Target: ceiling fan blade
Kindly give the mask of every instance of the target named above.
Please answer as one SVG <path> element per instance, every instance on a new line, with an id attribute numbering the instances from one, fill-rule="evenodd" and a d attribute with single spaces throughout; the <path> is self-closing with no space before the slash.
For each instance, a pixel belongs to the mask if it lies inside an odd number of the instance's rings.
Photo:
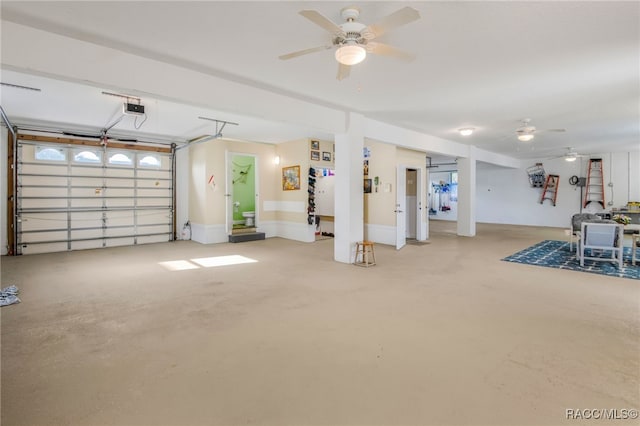
<path id="1" fill-rule="evenodd" d="M 323 15 L 318 12 L 314 10 L 303 10 L 298 13 L 329 32 L 334 35 L 343 34 L 345 33 L 338 25 L 334 23 Z"/>
<path id="2" fill-rule="evenodd" d="M 363 33 L 368 33 L 369 35 L 368 39 L 376 38 L 393 29 L 409 23 L 419 19 L 420 15 L 418 11 L 410 7 L 405 7 L 387 16 L 377 23 L 370 25 L 363 30 Z"/>
<path id="3" fill-rule="evenodd" d="M 324 46 L 320 46 L 289 53 L 284 55 L 279 56 L 279 59 L 284 60 L 286 60 L 300 56 L 324 50 L 330 49 L 334 46 L 330 45 L 326 45 Z"/>
<path id="4" fill-rule="evenodd" d="M 342 64 L 340 63 L 338 68 L 337 79 L 338 80 L 342 80 L 346 78 L 350 75 L 350 72 L 351 66 Z"/>
<path id="5" fill-rule="evenodd" d="M 405 61 L 409 62 L 415 59 L 415 56 L 411 54 L 386 44 L 377 42 L 370 42 L 366 44 L 368 52 L 380 55 L 389 56 Z"/>
<path id="6" fill-rule="evenodd" d="M 566 129 L 547 129 L 546 130 L 542 130 L 539 132 L 566 132 Z"/>

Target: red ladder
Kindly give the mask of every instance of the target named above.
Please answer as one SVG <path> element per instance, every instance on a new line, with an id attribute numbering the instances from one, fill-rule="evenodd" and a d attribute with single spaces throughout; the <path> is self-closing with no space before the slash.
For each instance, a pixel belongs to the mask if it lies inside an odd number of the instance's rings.
<path id="1" fill-rule="evenodd" d="M 583 206 L 584 209 L 590 202 L 597 202 L 601 204 L 603 208 L 605 208 L 604 189 L 604 179 L 602 163 L 602 159 L 590 159 L 589 161 L 586 185 L 586 191 Z"/>
<path id="2" fill-rule="evenodd" d="M 554 207 L 556 204 L 558 185 L 559 187 L 559 175 L 555 175 L 549 174 L 546 179 L 544 185 L 542 195 L 540 200 L 540 204 L 543 204 L 544 200 L 546 199 L 550 199 Z"/>

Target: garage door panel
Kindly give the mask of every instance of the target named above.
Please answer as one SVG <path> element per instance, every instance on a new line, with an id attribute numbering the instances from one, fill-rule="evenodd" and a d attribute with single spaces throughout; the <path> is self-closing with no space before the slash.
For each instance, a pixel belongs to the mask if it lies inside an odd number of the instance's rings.
<path id="1" fill-rule="evenodd" d="M 21 247 L 21 253 L 25 255 L 28 254 L 36 254 L 57 252 L 66 251 L 67 249 L 67 243 L 50 243 L 48 244 L 27 244 Z"/>
<path id="2" fill-rule="evenodd" d="M 20 219 L 21 221 L 20 226 L 23 231 L 46 230 L 48 229 L 65 228 L 67 224 L 67 213 L 57 213 L 41 214 L 33 213 L 22 215 Z"/>
<path id="3" fill-rule="evenodd" d="M 110 197 L 133 197 L 137 194 L 135 190 L 132 186 L 132 188 L 107 188 L 105 192 L 105 196 Z"/>
<path id="4" fill-rule="evenodd" d="M 68 194 L 68 189 L 65 187 L 54 188 L 50 187 L 24 187 L 24 185 L 21 189 L 23 198 L 38 197 L 66 197 Z"/>
<path id="5" fill-rule="evenodd" d="M 171 190 L 171 180 L 138 180 L 138 189 L 162 189 Z"/>
<path id="6" fill-rule="evenodd" d="M 71 244 L 71 250 L 78 250 L 95 249 L 102 248 L 103 244 L 102 240 L 88 240 L 86 241 L 72 241 Z"/>
<path id="7" fill-rule="evenodd" d="M 105 176 L 108 178 L 123 178 L 132 179 L 135 177 L 134 170 L 131 168 L 109 168 L 105 170 Z"/>
<path id="8" fill-rule="evenodd" d="M 69 215 L 71 215 L 71 220 L 74 225 L 73 228 L 86 227 L 95 227 L 102 226 L 102 212 L 74 212 Z"/>
<path id="9" fill-rule="evenodd" d="M 134 183 L 130 180 L 134 178 L 132 177 L 124 179 L 111 178 L 107 177 L 104 181 L 107 188 L 118 187 L 129 187 L 134 188 Z"/>
<path id="10" fill-rule="evenodd" d="M 138 188 L 137 191 L 138 196 L 143 197 L 172 197 L 171 189 L 149 188 L 150 189 L 142 188 Z"/>
<path id="11" fill-rule="evenodd" d="M 21 202 L 21 209 L 28 211 L 29 210 L 57 209 L 66 209 L 67 205 L 67 199 L 57 199 L 49 198 L 47 199 L 23 199 Z"/>
<path id="12" fill-rule="evenodd" d="M 55 175 L 65 174 L 69 167 L 65 164 L 20 164 L 19 169 L 22 174 Z"/>
<path id="13" fill-rule="evenodd" d="M 70 175 L 77 179 L 87 176 L 94 177 L 102 177 L 103 173 L 102 168 L 98 167 L 71 167 Z"/>
<path id="14" fill-rule="evenodd" d="M 171 203 L 171 198 L 157 198 L 138 198 L 138 207 L 158 207 L 169 208 Z"/>
<path id="15" fill-rule="evenodd" d="M 164 210 L 158 210 L 154 211 L 150 210 L 150 211 L 139 212 L 137 220 L 139 225 L 145 225 L 161 223 L 170 223 L 170 215 L 168 211 Z"/>
<path id="16" fill-rule="evenodd" d="M 109 212 L 105 215 L 107 216 L 106 222 L 108 227 L 119 226 L 133 226 L 135 222 L 133 216 L 133 212 L 128 213 L 124 212 Z"/>
<path id="17" fill-rule="evenodd" d="M 23 234 L 22 242 L 27 244 L 37 242 L 62 241 L 66 241 L 68 235 L 67 230 L 62 230 L 54 232 L 27 232 Z"/>
<path id="18" fill-rule="evenodd" d="M 42 185 L 57 186 L 66 187 L 68 184 L 68 180 L 66 176 L 31 176 L 19 175 L 19 185 L 26 186 Z"/>
<path id="19" fill-rule="evenodd" d="M 137 242 L 138 240 L 138 244 L 144 244 L 157 243 L 166 242 L 167 237 L 164 235 L 159 235 L 157 236 L 144 236 L 138 237 Z"/>
<path id="20" fill-rule="evenodd" d="M 98 209 L 102 208 L 102 199 L 86 199 L 80 198 L 78 199 L 71 199 L 71 209 Z"/>
<path id="21" fill-rule="evenodd" d="M 153 169 L 138 169 L 137 174 L 138 172 L 138 177 L 145 179 L 171 179 L 171 173 L 169 170 Z"/>
<path id="22" fill-rule="evenodd" d="M 74 187 L 70 188 L 71 196 L 74 197 L 87 197 L 99 199 L 102 197 L 102 188 L 96 185 L 96 186 L 85 185 L 81 187 Z"/>
<path id="23" fill-rule="evenodd" d="M 139 152 L 135 150 L 118 150 L 110 149 L 103 155 L 98 155 L 102 162 L 94 165 L 77 160 L 73 156 L 81 149 L 70 145 L 42 145 L 55 148 L 54 152 L 46 148 L 38 150 L 39 143 L 19 140 L 18 199 L 18 216 L 22 221 L 18 227 L 18 249 L 24 245 L 25 249 L 17 252 L 29 253 L 88 249 L 155 242 L 170 241 L 173 237 L 171 214 L 173 201 L 173 187 L 172 156 L 164 154 Z M 45 153 L 51 157 L 35 159 L 35 152 Z M 153 158 L 160 159 L 161 168 L 153 168 Z M 131 159 L 131 165 L 121 166 L 114 163 Z M 53 159 L 63 153 L 62 158 Z"/>
<path id="24" fill-rule="evenodd" d="M 125 238 L 116 238 L 104 240 L 106 241 L 106 246 L 108 247 L 127 246 L 134 245 L 135 243 L 134 238 L 132 237 L 129 237 Z M 166 239 L 163 241 L 166 242 Z"/>
<path id="25" fill-rule="evenodd" d="M 161 224 L 163 225 L 143 226 L 139 226 L 138 228 L 139 234 L 143 235 L 146 234 L 166 234 L 170 232 L 170 224 Z"/>
<path id="26" fill-rule="evenodd" d="M 98 239 L 102 238 L 103 234 L 103 229 L 86 229 L 84 230 L 71 230 L 71 239 L 73 240 L 94 239 Z"/>
<path id="27" fill-rule="evenodd" d="M 128 237 L 136 234 L 134 225 L 129 227 L 127 227 L 109 228 L 105 229 L 105 236 L 110 237 Z"/>
<path id="28" fill-rule="evenodd" d="M 105 200 L 105 201 L 107 208 L 134 208 L 135 206 L 135 200 L 131 198 L 112 198 L 114 199 L 109 199 Z"/>

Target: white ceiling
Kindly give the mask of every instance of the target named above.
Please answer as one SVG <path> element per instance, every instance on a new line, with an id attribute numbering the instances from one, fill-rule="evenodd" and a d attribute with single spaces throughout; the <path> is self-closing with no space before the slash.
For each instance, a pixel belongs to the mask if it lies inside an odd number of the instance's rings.
<path id="1" fill-rule="evenodd" d="M 314 9 L 340 24 L 340 9 L 353 3 L 329 1 L 321 2 L 212 2 L 2 2 L 2 19 L 91 42 L 215 75 L 331 106 L 361 112 L 366 116 L 454 141 L 525 159 L 563 154 L 565 147 L 574 147 L 583 153 L 640 149 L 640 2 L 358 2 L 361 23 L 369 24 L 402 7 L 410 6 L 420 11 L 421 19 L 383 36 L 380 40 L 417 55 L 411 64 L 371 55 L 362 64 L 354 66 L 348 80 L 336 81 L 337 66 L 331 49 L 286 61 L 277 59 L 282 54 L 328 43 L 330 35 L 297 13 L 303 9 Z M 203 115 L 242 123 L 224 133 L 237 138 L 271 142 L 307 137 L 330 137 L 302 127 L 290 127 L 253 118 L 227 114 L 222 100 L 216 110 L 164 100 L 159 92 L 155 101 L 165 111 L 163 124 L 155 123 L 146 130 L 174 138 L 191 138 L 210 131 L 195 117 Z M 2 82 L 40 86 L 43 97 L 66 90 L 65 101 L 86 106 L 86 125 L 103 127 L 113 115 L 119 101 L 103 96 L 95 87 L 63 86 L 72 84 L 26 75 L 22 72 L 3 72 Z M 65 122 L 65 106 L 44 117 L 27 117 L 36 111 L 23 90 L 18 96 L 3 86 L 2 105 L 10 116 Z M 517 143 L 514 132 L 522 118 L 530 118 L 537 129 L 566 128 L 567 133 L 542 133 L 530 144 Z M 456 129 L 469 126 L 478 129 L 471 137 L 458 136 Z"/>

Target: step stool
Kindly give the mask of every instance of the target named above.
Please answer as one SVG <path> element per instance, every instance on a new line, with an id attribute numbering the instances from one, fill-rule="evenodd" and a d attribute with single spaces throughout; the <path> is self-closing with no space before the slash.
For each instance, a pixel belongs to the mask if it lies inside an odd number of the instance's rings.
<path id="1" fill-rule="evenodd" d="M 369 241 L 356 242 L 356 251 L 355 256 L 354 265 L 359 266 L 368 267 L 376 264 L 375 258 L 374 247 L 374 242 Z"/>

